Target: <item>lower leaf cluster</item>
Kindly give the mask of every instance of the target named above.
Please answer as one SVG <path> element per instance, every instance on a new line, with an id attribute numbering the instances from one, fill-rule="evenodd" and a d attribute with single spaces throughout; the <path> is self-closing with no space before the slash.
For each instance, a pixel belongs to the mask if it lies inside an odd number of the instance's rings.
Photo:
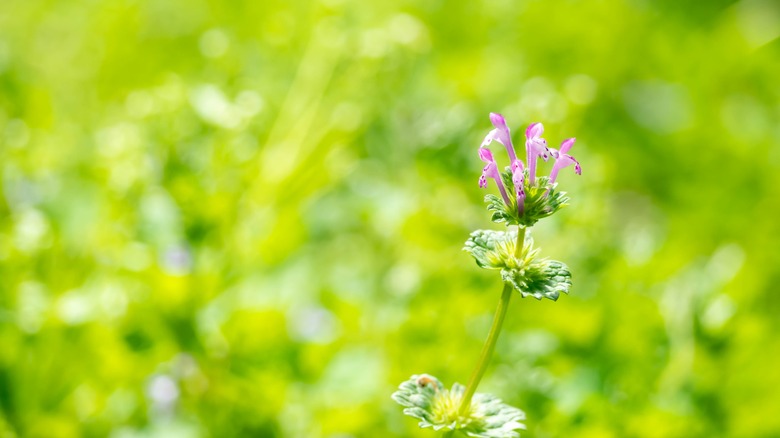
<path id="1" fill-rule="evenodd" d="M 458 431 L 470 437 L 481 438 L 512 438 L 519 437 L 518 429 L 526 429 L 520 421 L 525 420 L 525 413 L 521 410 L 504 403 L 498 398 L 490 394 L 478 393 L 474 394 L 469 411 L 461 414 L 460 408 L 465 388 L 456 382 L 449 391 L 437 378 L 426 374 L 412 376 L 409 380 L 402 383 L 391 398 L 404 407 L 403 414 L 418 418 L 421 429 L 429 427 L 435 430 L 451 430 Z"/>

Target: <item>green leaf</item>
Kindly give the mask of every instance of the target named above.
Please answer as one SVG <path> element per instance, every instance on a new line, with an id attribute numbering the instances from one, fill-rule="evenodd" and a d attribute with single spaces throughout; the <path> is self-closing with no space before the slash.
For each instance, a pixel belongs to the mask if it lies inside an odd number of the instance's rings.
<path id="1" fill-rule="evenodd" d="M 485 202 L 488 204 L 487 209 L 492 212 L 491 219 L 493 222 L 500 223 L 505 223 L 509 225 L 517 222 L 517 214 L 513 215 L 504 202 L 501 197 L 493 194 L 489 194 L 485 196 Z"/>
<path id="2" fill-rule="evenodd" d="M 464 250 L 468 252 L 475 258 L 476 262 L 480 267 L 490 269 L 500 269 L 511 265 L 510 260 L 514 258 L 514 254 L 516 245 L 517 231 L 478 230 L 471 233 L 469 238 L 465 243 Z"/>
<path id="3" fill-rule="evenodd" d="M 519 436 L 516 430 L 526 428 L 520 421 L 525 420 L 525 413 L 521 410 L 504 403 L 498 398 L 490 394 L 476 393 L 472 398 L 470 410 L 462 415 L 459 411 L 465 388 L 456 382 L 450 391 L 436 378 L 426 374 L 413 376 L 401 384 L 391 398 L 404 407 L 403 413 L 421 420 L 418 424 L 422 428 L 430 427 L 434 430 L 457 430 L 471 437 L 480 438 L 514 438 Z"/>
<path id="4" fill-rule="evenodd" d="M 530 230 L 526 229 L 524 244 L 519 256 L 515 255 L 517 231 L 507 231 L 479 230 L 472 232 L 463 249 L 471 254 L 481 268 L 501 270 L 501 277 L 504 282 L 509 284 L 524 297 L 531 296 L 538 299 L 547 298 L 556 301 L 561 293 L 569 293 L 571 286 L 571 274 L 566 265 L 558 261 L 538 258 L 539 250 L 534 248 Z"/>
<path id="5" fill-rule="evenodd" d="M 527 178 L 525 184 L 526 198 L 524 202 L 524 215 L 518 220 L 519 224 L 529 227 L 534 225 L 537 221 L 553 214 L 562 208 L 568 205 L 569 199 L 564 192 L 556 190 L 557 183 L 550 184 L 547 176 L 537 177 L 534 185 L 530 185 Z"/>
<path id="6" fill-rule="evenodd" d="M 523 297 L 532 296 L 537 299 L 546 298 L 556 301 L 562 292 L 568 294 L 571 287 L 571 274 L 567 267 L 564 263 L 553 260 L 532 261 L 526 268 L 502 269 L 501 274 L 503 280 L 507 283 L 511 284 Z"/>

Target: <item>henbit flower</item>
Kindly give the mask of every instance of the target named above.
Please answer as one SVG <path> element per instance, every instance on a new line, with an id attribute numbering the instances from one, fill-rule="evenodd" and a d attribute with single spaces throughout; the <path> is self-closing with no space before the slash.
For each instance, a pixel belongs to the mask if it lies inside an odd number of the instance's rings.
<path id="1" fill-rule="evenodd" d="M 570 138 L 563 141 L 561 145 L 560 150 L 550 149 L 552 155 L 555 159 L 555 163 L 553 166 L 550 176 L 550 184 L 554 183 L 560 170 L 573 164 L 575 165 L 575 173 L 581 176 L 581 167 L 578 161 L 572 156 L 568 155 L 568 151 L 572 148 L 576 140 L 575 138 Z"/>
<path id="2" fill-rule="evenodd" d="M 536 123 L 529 125 L 525 132 L 526 138 L 527 161 L 529 170 L 529 178 L 530 184 L 535 184 L 537 158 L 541 156 L 546 162 L 549 158 L 549 151 L 547 147 L 547 143 L 545 139 L 540 137 L 544 131 L 542 123 Z"/>
<path id="3" fill-rule="evenodd" d="M 517 158 L 511 139 L 509 129 L 503 116 L 497 113 L 490 113 L 490 119 L 495 128 L 489 132 L 483 141 L 481 147 L 487 147 L 493 140 L 497 141 L 506 147 L 511 162 L 514 162 Z"/>
<path id="4" fill-rule="evenodd" d="M 518 213 L 521 217 L 523 215 L 525 198 L 526 196 L 524 188 L 524 168 L 523 164 L 521 160 L 514 160 L 511 167 L 512 171 L 512 175 L 518 209 Z"/>
<path id="5" fill-rule="evenodd" d="M 487 178 L 489 177 L 494 179 L 503 198 L 507 205 L 510 205 L 510 201 L 501 178 L 500 172 L 490 150 L 482 146 L 479 150 L 479 156 L 482 161 L 486 163 L 479 181 L 479 185 L 482 189 L 487 187 Z"/>

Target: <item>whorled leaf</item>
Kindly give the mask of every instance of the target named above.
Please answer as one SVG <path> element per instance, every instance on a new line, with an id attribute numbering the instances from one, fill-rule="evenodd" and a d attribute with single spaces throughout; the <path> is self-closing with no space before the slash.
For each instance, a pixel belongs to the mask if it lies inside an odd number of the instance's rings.
<path id="1" fill-rule="evenodd" d="M 523 297 L 532 296 L 537 299 L 546 298 L 556 301 L 561 293 L 568 293 L 571 287 L 571 274 L 566 265 L 558 261 L 538 258 L 539 250 L 533 248 L 533 240 L 530 236 L 530 230 L 526 231 L 524 246 L 519 255 L 515 256 L 517 231 L 479 230 L 472 232 L 463 249 L 472 255 L 479 266 L 488 269 L 500 269 L 503 281 L 512 285 Z"/>
<path id="2" fill-rule="evenodd" d="M 402 383 L 391 398 L 404 407 L 403 414 L 418 418 L 420 428 L 430 427 L 436 430 L 456 430 L 470 437 L 483 438 L 510 438 L 519 436 L 516 430 L 526 428 L 520 421 L 526 419 L 523 411 L 504 403 L 498 398 L 490 394 L 476 393 L 472 398 L 470 410 L 462 415 L 459 411 L 465 388 L 459 384 L 455 383 L 450 391 L 436 378 L 426 374 L 412 376 L 409 380 Z"/>
<path id="3" fill-rule="evenodd" d="M 471 233 L 469 239 L 466 241 L 463 249 L 471 254 L 475 259 L 477 264 L 481 267 L 489 269 L 500 269 L 507 266 L 509 260 L 513 258 L 516 246 L 517 232 L 513 231 L 478 230 Z"/>
<path id="4" fill-rule="evenodd" d="M 556 301 L 562 292 L 568 294 L 571 287 L 571 274 L 567 267 L 564 263 L 553 260 L 544 260 L 540 261 L 535 261 L 524 268 L 516 269 L 502 269 L 501 274 L 503 280 L 511 285 L 524 297 L 531 296 L 537 299 L 547 298 Z"/>
<path id="5" fill-rule="evenodd" d="M 463 250 L 471 254 L 479 266 L 488 269 L 521 269 L 532 263 L 539 251 L 533 248 L 533 240 L 529 229 L 525 231 L 523 246 L 518 256 L 516 252 L 517 244 L 517 230 L 504 231 L 488 230 L 477 230 L 472 232 L 464 245 Z"/>
<path id="6" fill-rule="evenodd" d="M 530 185 L 527 170 L 524 185 L 526 195 L 522 217 L 517 209 L 517 203 L 514 197 L 510 197 L 510 204 L 506 204 L 501 197 L 491 194 L 485 195 L 488 210 L 492 212 L 491 220 L 498 223 L 505 223 L 509 225 L 518 225 L 526 227 L 532 226 L 539 220 L 551 215 L 568 204 L 569 200 L 565 192 L 556 190 L 557 183 L 550 183 L 547 176 L 538 177 L 533 185 Z M 500 174 L 508 193 L 515 193 L 510 167 Z"/>

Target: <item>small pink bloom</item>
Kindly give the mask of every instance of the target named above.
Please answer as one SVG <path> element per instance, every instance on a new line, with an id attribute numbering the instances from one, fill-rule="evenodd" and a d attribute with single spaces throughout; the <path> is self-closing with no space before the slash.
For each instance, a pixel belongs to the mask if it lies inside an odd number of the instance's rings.
<path id="1" fill-rule="evenodd" d="M 551 149 L 551 152 L 555 160 L 550 176 L 550 184 L 554 183 L 560 170 L 574 164 L 576 174 L 581 175 L 581 167 L 579 163 L 575 158 L 567 154 L 574 144 L 576 139 L 571 137 L 570 139 L 564 140 L 561 145 L 560 150 Z"/>
<path id="2" fill-rule="evenodd" d="M 522 216 L 524 209 L 524 202 L 526 195 L 524 189 L 524 170 L 522 162 L 519 160 L 515 160 L 512 165 L 513 182 L 515 190 L 515 194 L 518 208 L 518 213 Z"/>
<path id="3" fill-rule="evenodd" d="M 505 202 L 509 205 L 510 202 L 503 183 L 496 163 L 493 158 L 492 154 L 489 149 L 483 147 L 479 149 L 479 156 L 481 160 L 487 164 L 484 166 L 482 174 L 479 180 L 479 185 L 482 189 L 487 187 L 487 178 L 491 178 L 495 180 L 497 186 Z"/>
<path id="4" fill-rule="evenodd" d="M 527 160 L 529 171 L 529 182 L 534 185 L 535 181 L 536 167 L 538 157 L 542 157 L 546 162 L 549 158 L 549 151 L 547 147 L 547 143 L 545 139 L 540 137 L 544 131 L 544 126 L 540 123 L 532 123 L 526 130 L 526 142 Z"/>
<path id="5" fill-rule="evenodd" d="M 510 131 L 503 116 L 497 113 L 490 113 L 490 119 L 495 128 L 487 134 L 481 146 L 484 147 L 488 146 L 493 140 L 497 141 L 506 147 L 508 154 L 510 158 L 510 162 L 516 160 L 516 154 L 511 140 Z"/>
<path id="6" fill-rule="evenodd" d="M 512 171 L 514 172 L 519 170 L 520 174 L 524 171 L 524 165 L 522 161 L 518 159 L 516 159 L 512 162 L 511 167 Z"/>
<path id="7" fill-rule="evenodd" d="M 576 140 L 576 138 L 571 138 L 564 140 L 561 145 L 560 150 L 561 153 L 567 154 L 568 152 L 573 146 Z"/>
<path id="8" fill-rule="evenodd" d="M 528 127 L 525 134 L 527 139 L 534 138 L 539 138 L 543 134 L 544 130 L 542 123 L 537 122 L 530 125 Z"/>

